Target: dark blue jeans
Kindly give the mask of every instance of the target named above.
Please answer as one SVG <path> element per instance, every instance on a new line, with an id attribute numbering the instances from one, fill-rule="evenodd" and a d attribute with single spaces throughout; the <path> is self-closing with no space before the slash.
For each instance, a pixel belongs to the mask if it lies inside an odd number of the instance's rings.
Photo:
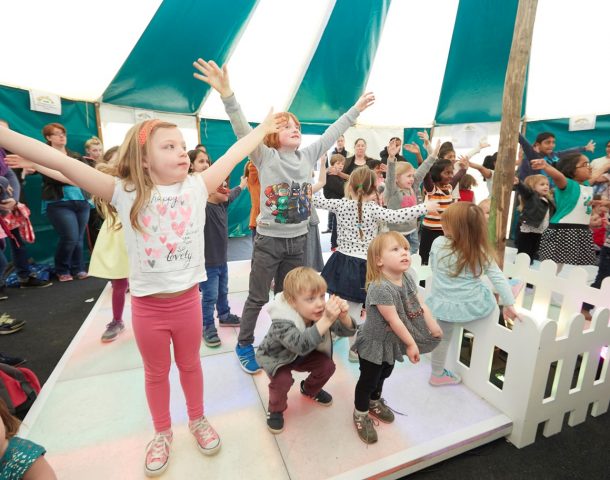
<path id="1" fill-rule="evenodd" d="M 27 249 L 25 247 L 25 243 L 20 234 L 18 228 L 11 231 L 16 240 L 11 239 L 7 239 L 10 247 L 13 263 L 17 275 L 20 280 L 27 280 L 30 274 Z"/>
<path id="2" fill-rule="evenodd" d="M 203 321 L 204 329 L 214 325 L 214 311 L 216 307 L 219 319 L 226 319 L 231 311 L 228 302 L 228 268 L 226 263 L 221 265 L 212 267 L 206 267 L 207 280 L 200 283 L 200 289 L 203 293 L 202 304 Z"/>
<path id="3" fill-rule="evenodd" d="M 84 235 L 87 224 L 89 218 L 90 206 L 88 202 L 84 200 L 71 200 L 51 203 L 47 206 L 47 214 L 49 221 L 59 236 L 59 240 L 55 255 L 55 269 L 57 275 L 68 274 L 75 274 L 86 270 L 83 260 L 83 245 Z"/>

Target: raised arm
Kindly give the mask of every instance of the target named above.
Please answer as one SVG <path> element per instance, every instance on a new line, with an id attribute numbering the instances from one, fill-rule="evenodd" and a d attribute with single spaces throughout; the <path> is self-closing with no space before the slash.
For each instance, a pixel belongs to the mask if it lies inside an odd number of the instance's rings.
<path id="1" fill-rule="evenodd" d="M 74 182 L 73 182 L 58 171 L 37 164 L 18 155 L 11 154 L 6 157 L 7 164 L 12 168 L 33 169 L 42 174 L 59 182 L 75 186 Z"/>
<path id="2" fill-rule="evenodd" d="M 368 92 L 363 94 L 353 106 L 335 122 L 329 126 L 319 139 L 315 142 L 302 150 L 306 157 L 315 161 L 324 153 L 328 151 L 337 140 L 356 120 L 359 114 L 365 110 L 375 102 L 374 93 Z"/>
<path id="3" fill-rule="evenodd" d="M 544 159 L 539 159 L 531 161 L 531 168 L 535 170 L 542 170 L 552 179 L 555 184 L 560 190 L 564 190 L 567 185 L 567 180 L 565 176 L 555 168 L 547 163 Z"/>
<path id="4" fill-rule="evenodd" d="M 385 198 L 389 199 L 395 194 L 397 190 L 396 179 L 396 155 L 398 152 L 399 147 L 393 143 L 388 146 L 387 171 L 387 176 L 385 184 L 386 191 L 385 194 Z"/>
<path id="5" fill-rule="evenodd" d="M 231 88 L 228 70 L 226 65 L 220 67 L 212 60 L 207 62 L 200 58 L 192 64 L 198 72 L 193 74 L 195 78 L 209 85 L 219 93 L 234 132 L 237 137 L 241 138 L 248 134 L 252 129 L 239 105 Z M 255 166 L 259 167 L 268 148 L 261 141 L 252 152 L 250 156 L 251 160 Z"/>
<path id="6" fill-rule="evenodd" d="M 227 150 L 227 152 L 216 161 L 207 169 L 200 174 L 202 177 L 208 192 L 214 191 L 224 180 L 238 163 L 252 152 L 262 141 L 266 134 L 277 132 L 287 121 L 275 114 L 270 110 L 265 120 L 245 136 L 241 138 Z"/>
<path id="7" fill-rule="evenodd" d="M 106 201 L 111 201 L 114 190 L 115 181 L 113 177 L 87 165 L 79 160 L 72 158 L 45 144 L 34 139 L 5 128 L 0 128 L 0 145 L 20 156 L 30 159 L 38 165 L 58 171 L 76 185 L 90 193 L 97 196 Z"/>
<path id="8" fill-rule="evenodd" d="M 454 189 L 461 179 L 465 174 L 467 170 L 470 165 L 468 158 L 469 157 L 461 156 L 458 162 L 460 168 L 456 174 L 452 178 L 449 182 Z"/>
<path id="9" fill-rule="evenodd" d="M 474 169 L 478 171 L 483 177 L 484 179 L 488 179 L 492 177 L 492 171 L 481 165 L 474 163 L 470 163 L 469 166 Z"/>

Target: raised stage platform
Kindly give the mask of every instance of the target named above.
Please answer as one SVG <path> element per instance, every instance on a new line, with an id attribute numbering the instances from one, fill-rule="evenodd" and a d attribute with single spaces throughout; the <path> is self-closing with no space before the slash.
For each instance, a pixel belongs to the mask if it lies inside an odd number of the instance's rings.
<path id="1" fill-rule="evenodd" d="M 215 350 L 202 345 L 201 354 L 204 376 L 206 414 L 220 434 L 223 444 L 218 456 L 204 457 L 199 453 L 188 430 L 184 399 L 174 365 L 171 372 L 172 396 L 171 407 L 174 426 L 174 440 L 170 465 L 163 479 L 210 478 L 323 479 L 328 478 L 397 478 L 506 435 L 511 431 L 511 420 L 463 385 L 436 389 L 428 385 L 429 365 L 426 357 L 417 366 L 406 362 L 397 366 L 384 391 L 384 397 L 393 408 L 402 413 L 392 425 L 379 425 L 379 443 L 367 447 L 358 439 L 351 420 L 354 388 L 358 375 L 358 365 L 347 362 L 347 340 L 343 339 L 335 344 L 336 373 L 326 387 L 335 399 L 331 408 L 321 407 L 303 397 L 295 386 L 290 392 L 285 431 L 276 436 L 266 429 L 267 377 L 263 372 L 251 377 L 242 371 L 233 351 L 238 336 L 235 328 L 220 328 L 223 345 Z M 46 384 L 23 424 L 20 434 L 46 447 L 48 459 L 61 479 L 143 479 L 143 451 L 153 432 L 145 398 L 143 368 L 130 325 L 130 303 L 128 298 L 125 311 L 126 330 L 115 343 L 101 344 L 100 336 L 111 317 L 110 288 L 108 284 Z M 233 312 L 240 313 L 246 296 L 249 261 L 230 263 L 230 300 Z M 270 321 L 264 311 L 257 325 L 256 338 L 261 340 Z"/>

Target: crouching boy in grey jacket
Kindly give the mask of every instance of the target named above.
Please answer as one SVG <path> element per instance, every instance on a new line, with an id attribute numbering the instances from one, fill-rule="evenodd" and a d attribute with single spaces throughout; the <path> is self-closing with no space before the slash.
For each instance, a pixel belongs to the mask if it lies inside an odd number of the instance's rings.
<path id="1" fill-rule="evenodd" d="M 299 267 L 290 271 L 285 278 L 283 292 L 277 295 L 268 309 L 272 324 L 256 353 L 256 360 L 270 377 L 267 421 L 268 429 L 275 434 L 280 433 L 284 427 L 283 413 L 287 406 L 287 394 L 293 383 L 292 370 L 311 373 L 300 385 L 300 393 L 323 406 L 331 406 L 333 397 L 322 388 L 334 373 L 335 365 L 332 359 L 332 343 L 330 330 L 339 336 L 350 336 L 356 333 L 356 322 L 349 316 L 347 302 L 334 295 L 326 302 L 325 297 L 327 285 L 324 279 L 312 269 L 307 267 Z"/>

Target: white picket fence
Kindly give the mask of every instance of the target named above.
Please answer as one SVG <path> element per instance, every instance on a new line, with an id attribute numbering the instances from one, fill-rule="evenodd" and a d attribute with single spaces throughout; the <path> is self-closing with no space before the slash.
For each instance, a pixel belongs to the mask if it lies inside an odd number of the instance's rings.
<path id="1" fill-rule="evenodd" d="M 567 413 L 569 426 L 573 426 L 585 421 L 590 405 L 591 415 L 597 416 L 607 412 L 610 401 L 610 380 L 608 371 L 610 335 L 610 277 L 603 282 L 601 290 L 587 286 L 587 272 L 581 268 L 574 269 L 566 278 L 556 276 L 556 265 L 550 261 L 543 262 L 538 270 L 530 268 L 528 255 L 520 254 L 514 263 L 504 264 L 505 275 L 534 285 L 534 293 L 523 288 L 517 298 L 517 306 L 522 318 L 511 330 L 495 321 L 479 321 L 465 324 L 465 328 L 473 335 L 469 368 L 458 360 L 462 341 L 462 332 L 454 337 L 449 356 L 450 367 L 462 376 L 463 383 L 512 419 L 514 428 L 507 439 L 520 449 L 534 442 L 539 424 L 544 423 L 543 435 L 547 437 L 560 432 Z M 498 347 L 507 353 L 507 359 L 502 388 L 490 382 L 493 356 Z M 586 330 L 584 318 L 580 313 L 583 300 L 597 306 L 591 325 Z M 430 276 L 430 267 L 421 266 L 418 255 L 413 257 L 413 266 L 419 278 L 424 280 Z M 545 391 L 551 368 L 554 373 L 551 394 L 545 399 Z M 553 292 L 562 296 L 559 307 L 550 307 Z M 577 384 L 572 388 L 573 379 L 579 364 Z M 600 354 L 605 359 L 599 375 Z"/>

